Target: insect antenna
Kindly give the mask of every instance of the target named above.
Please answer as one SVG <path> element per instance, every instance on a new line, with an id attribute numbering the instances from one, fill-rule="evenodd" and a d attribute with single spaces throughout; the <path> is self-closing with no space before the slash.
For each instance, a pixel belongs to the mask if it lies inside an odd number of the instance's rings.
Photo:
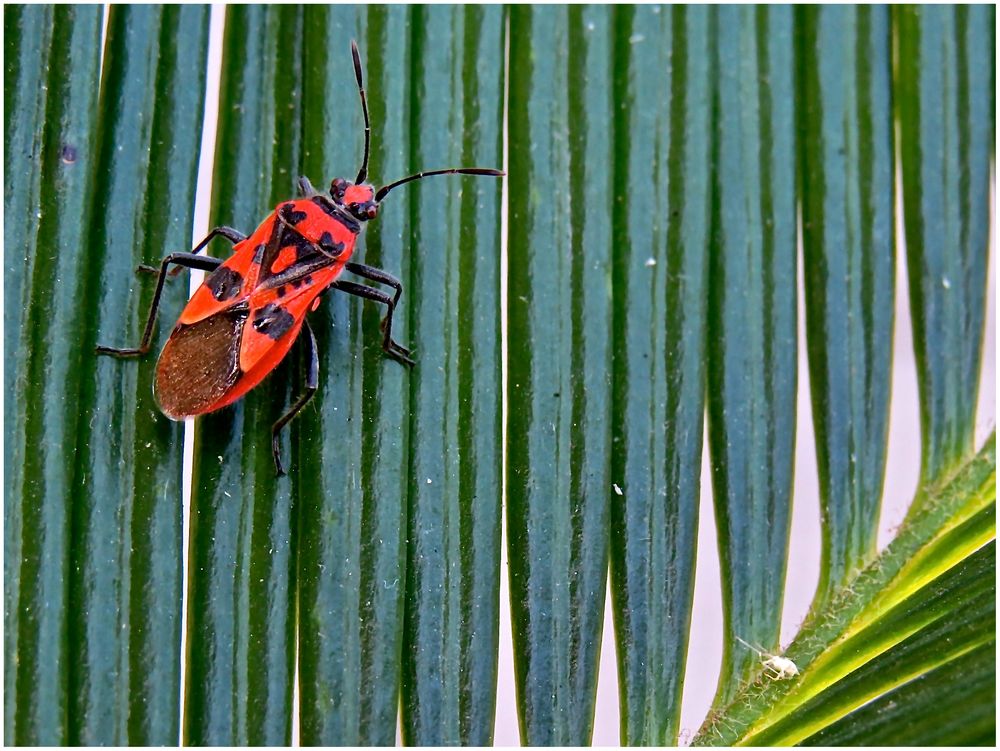
<path id="1" fill-rule="evenodd" d="M 747 642 L 738 636 L 734 635 L 735 639 L 748 648 L 755 652 L 761 656 L 765 656 L 765 654 L 762 650 L 755 646 Z"/>
<path id="2" fill-rule="evenodd" d="M 362 107 L 365 125 L 365 139 L 363 161 L 357 177 L 354 182 L 360 184 L 366 181 L 370 149 L 370 138 L 371 130 L 365 90 L 363 84 L 362 68 L 359 51 L 356 43 L 353 39 L 351 43 L 354 66 Z"/>
<path id="3" fill-rule="evenodd" d="M 477 175 L 501 177 L 505 175 L 504 171 L 494 169 L 484 168 L 450 168 L 417 173 L 403 178 L 378 189 L 374 197 L 374 202 L 379 203 L 394 188 L 406 183 L 432 176 L 448 174 L 462 174 Z"/>

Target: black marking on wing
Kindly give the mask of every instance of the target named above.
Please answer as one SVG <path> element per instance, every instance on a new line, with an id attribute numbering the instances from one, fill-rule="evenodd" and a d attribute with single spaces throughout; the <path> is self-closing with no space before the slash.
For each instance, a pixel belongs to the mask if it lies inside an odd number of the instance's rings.
<path id="1" fill-rule="evenodd" d="M 279 211 L 279 215 L 284 221 L 293 226 L 304 220 L 307 216 L 306 212 L 300 211 L 296 211 L 293 203 L 287 203 L 282 205 Z"/>
<path id="2" fill-rule="evenodd" d="M 275 221 L 275 226 L 264 254 L 261 271 L 258 284 L 262 284 L 275 276 L 273 269 L 274 263 L 279 257 L 283 249 L 290 247 L 295 248 L 295 259 L 289 268 L 293 268 L 304 260 L 314 256 L 320 255 L 315 245 L 293 227 L 283 224 L 280 219 Z M 284 269 L 278 275 L 288 270 Z"/>
<path id="3" fill-rule="evenodd" d="M 242 288 L 243 276 L 234 270 L 222 265 L 205 280 L 205 284 L 209 289 L 216 300 L 221 302 L 238 296 Z"/>
<path id="4" fill-rule="evenodd" d="M 267 336 L 273 340 L 277 340 L 291 329 L 295 322 L 295 318 L 283 307 L 274 303 L 269 303 L 257 311 L 254 316 L 252 325 L 255 330 Z"/>
<path id="5" fill-rule="evenodd" d="M 296 264 L 307 256 L 316 254 L 316 249 L 313 243 L 295 229 L 288 227 L 282 234 L 279 244 L 282 249 L 288 247 L 294 247 L 296 251 Z"/>
<path id="6" fill-rule="evenodd" d="M 240 377 L 239 354 L 243 328 L 249 313 L 248 305 L 244 303 L 229 308 L 190 325 L 179 325 L 168 340 L 160 356 L 157 368 L 155 394 L 161 409 L 169 418 L 177 420 L 206 412 L 228 392 Z"/>
<path id="7" fill-rule="evenodd" d="M 328 232 L 324 232 L 319 239 L 319 248 L 325 253 L 335 258 L 341 254 L 345 248 L 345 244 L 342 242 L 334 242 L 332 235 Z"/>

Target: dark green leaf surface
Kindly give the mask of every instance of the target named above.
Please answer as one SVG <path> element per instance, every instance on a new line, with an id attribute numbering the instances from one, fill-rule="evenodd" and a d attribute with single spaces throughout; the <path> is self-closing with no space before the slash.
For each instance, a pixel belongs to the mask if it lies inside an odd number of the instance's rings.
<path id="1" fill-rule="evenodd" d="M 874 557 L 887 440 L 893 327 L 895 265 L 893 197 L 894 171 L 892 126 L 890 22 L 888 7 L 804 6 L 799 9 L 799 123 L 804 261 L 809 355 L 823 526 L 823 550 L 816 604 L 820 604 Z"/>
<path id="2" fill-rule="evenodd" d="M 983 732 L 983 710 L 993 702 L 984 701 L 982 683 L 987 674 L 995 676 L 996 589 L 996 546 L 994 540 L 916 593 L 884 618 L 877 631 L 911 632 L 917 618 L 928 623 L 792 714 L 783 724 L 807 721 L 811 708 L 822 703 L 822 712 L 829 712 L 832 702 L 842 707 L 862 706 L 805 741 L 811 745 L 830 745 L 830 739 L 846 735 L 866 737 L 865 744 L 873 743 L 869 734 L 877 730 L 880 742 L 886 745 L 911 745 L 962 744 L 961 737 L 975 737 Z M 971 727 L 956 727 L 948 718 L 968 719 Z M 865 703 L 889 687 L 894 689 L 878 697 L 875 708 Z M 971 714 L 954 706 L 958 700 L 966 701 Z M 956 667 L 968 668 L 970 684 Z M 916 721 L 921 715 L 934 718 L 934 722 Z M 957 712 L 949 712 L 945 709 L 950 703 Z"/>
<path id="3" fill-rule="evenodd" d="M 828 730 L 804 741 L 802 745 L 839 746 L 951 746 L 996 746 L 996 644 L 994 640 L 977 647 L 884 695 L 831 726 Z"/>
<path id="4" fill-rule="evenodd" d="M 290 743 L 295 611 L 295 508 L 291 477 L 277 478 L 271 454 L 271 426 L 303 387 L 294 366 L 296 350 L 260 387 L 236 404 L 197 421 L 192 503 L 184 739 L 192 745 L 278 745 Z M 227 10 L 211 225 L 230 225 L 249 235 L 280 200 L 293 196 L 301 145 L 301 56 L 295 43 L 302 35 L 302 9 L 293 7 L 233 6 Z M 208 251 L 223 257 L 230 253 L 224 240 L 218 240 Z M 284 457 L 289 458 L 289 440 L 285 434 L 281 446 Z"/>
<path id="5" fill-rule="evenodd" d="M 507 520 L 516 681 L 522 741 L 534 745 L 583 745 L 591 738 L 606 582 L 609 500 L 613 491 L 610 475 L 612 216 L 612 51 L 613 13 L 608 7 L 517 7 L 512 7 L 510 21 L 508 371 L 508 499 Z"/>
<path id="6" fill-rule="evenodd" d="M 759 674 L 741 690 L 724 712 L 710 716 L 694 741 L 700 745 L 788 745 L 804 741 L 885 692 L 893 689 L 986 643 L 995 632 L 989 622 L 995 609 L 993 579 L 976 572 L 984 564 L 978 553 L 995 539 L 995 440 L 991 437 L 978 456 L 964 465 L 946 486 L 926 488 L 926 500 L 907 520 L 889 547 L 821 610 L 812 614 L 784 655 L 795 662 L 801 674 L 792 681 L 773 681 Z M 956 688 L 954 684 L 940 695 L 941 701 L 950 701 Z M 928 648 L 923 634 L 928 635 L 935 648 Z M 969 707 L 971 715 L 981 710 Z"/>
<path id="7" fill-rule="evenodd" d="M 668 745 L 676 744 L 693 589 L 699 499 L 704 401 L 705 274 L 707 265 L 711 141 L 712 57 L 703 53 L 713 45 L 709 9 L 644 7 L 616 10 L 616 120 L 614 256 L 614 445 L 611 479 L 622 491 L 611 496 L 612 589 L 618 646 L 623 744 Z"/>
<path id="8" fill-rule="evenodd" d="M 715 706 L 725 706 L 757 663 L 757 655 L 736 638 L 772 651 L 778 641 L 789 528 L 791 477 L 794 452 L 797 355 L 796 336 L 796 242 L 794 97 L 792 15 L 791 8 L 742 6 L 718 9 L 715 174 L 713 202 L 713 237 L 708 296 L 708 415 L 725 618 L 723 665 Z"/>
<path id="9" fill-rule="evenodd" d="M 995 636 L 995 578 L 982 568 L 988 565 L 981 551 L 960 562 L 895 606 L 887 609 L 864 633 L 865 642 L 874 645 L 892 645 L 883 652 L 873 651 L 872 657 L 841 679 L 805 702 L 797 709 L 754 736 L 754 745 L 797 742 L 807 734 L 802 728 L 821 727 L 832 717 L 844 716 L 839 722 L 844 723 L 850 715 L 846 713 L 880 695 L 993 640 Z M 987 513 L 992 514 L 996 508 L 990 507 Z"/>
<path id="10" fill-rule="evenodd" d="M 294 424 L 298 456 L 296 487 L 301 499 L 300 600 L 300 701 L 301 741 L 310 745 L 391 744 L 395 743 L 403 612 L 409 388 L 412 373 L 383 354 L 379 326 L 384 307 L 334 291 L 311 318 L 316 333 L 321 364 L 319 390 L 312 404 Z M 320 186 L 338 175 L 354 181 L 363 153 L 363 123 L 350 54 L 350 40 L 359 41 L 373 130 L 369 176 L 380 185 L 409 173 L 409 8 L 402 7 L 342 8 L 307 8 L 305 28 L 304 171 Z M 400 278 L 409 290 L 406 189 L 392 193 L 360 240 L 353 260 L 384 269 Z M 403 345 L 410 341 L 406 311 L 411 297 L 405 293 L 391 333 Z"/>
<path id="11" fill-rule="evenodd" d="M 378 185 L 421 169 L 462 165 L 500 167 L 506 21 L 510 13 L 510 156 L 508 524 L 516 678 L 522 740 L 536 744 L 587 743 L 591 736 L 610 538 L 624 742 L 675 743 L 690 609 L 705 377 L 726 613 L 726 651 L 717 701 L 698 743 L 988 744 L 995 741 L 995 438 L 968 463 L 975 417 L 986 283 L 994 103 L 994 8 L 919 8 L 894 11 L 896 88 L 889 93 L 889 18 L 886 9 L 253 7 L 228 10 L 212 218 L 249 234 L 305 173 L 322 190 L 335 175 L 354 179 L 362 149 L 361 116 L 348 49 L 359 41 L 374 125 L 370 177 Z M 196 424 L 184 740 L 201 744 L 288 744 L 296 654 L 303 744 L 393 744 L 399 714 L 406 743 L 489 743 L 495 707 L 500 505 L 499 180 L 443 176 L 394 190 L 353 257 L 398 276 L 405 285 L 392 335 L 415 352 L 414 371 L 388 359 L 380 349 L 382 306 L 332 291 L 312 317 L 322 360 L 319 396 L 281 437 L 289 478 L 274 476 L 270 427 L 304 386 L 299 349 L 242 401 Z M 5 743 L 176 744 L 179 724 L 182 427 L 159 414 L 151 394 L 154 358 L 186 296 L 186 274 L 168 286 L 152 355 L 134 363 L 94 357 L 93 344 L 135 345 L 155 281 L 132 270 L 188 247 L 204 97 L 207 8 L 113 6 L 99 103 L 101 7 L 6 6 L 5 20 Z M 814 612 L 786 654 L 802 671 L 794 681 L 771 681 L 737 637 L 777 652 L 788 526 L 796 389 L 794 215 L 796 159 L 802 200 L 810 368 L 824 519 L 823 571 Z M 924 458 L 918 499 L 892 546 L 871 561 L 884 460 L 893 300 L 891 106 L 899 117 L 911 296 L 920 379 Z"/>
<path id="12" fill-rule="evenodd" d="M 411 412 L 406 605 L 402 671 L 402 727 L 407 745 L 489 745 L 493 734 L 498 644 L 501 486 L 500 180 L 488 177 L 436 177 L 401 190 L 410 192 L 409 236 L 404 251 L 410 254 L 410 284 L 404 297 L 417 364 L 410 375 Z M 411 170 L 456 166 L 502 167 L 501 140 L 503 118 L 504 12 L 501 6 L 436 7 L 414 8 L 412 28 L 413 106 L 411 113 Z M 391 195 L 386 210 L 402 209 L 405 197 Z"/>
<path id="13" fill-rule="evenodd" d="M 92 188 L 100 52 L 101 10 L 98 6 L 16 7 L 4 8 L 5 190 L 5 459 L 4 594 L 5 622 L 4 744 L 57 745 L 70 741 L 67 637 L 72 504 L 76 495 L 76 443 L 83 361 L 91 359 L 82 335 L 88 301 L 82 296 L 82 273 L 86 267 L 88 201 Z"/>
<path id="14" fill-rule="evenodd" d="M 982 345 L 988 251 L 990 163 L 994 141 L 994 6 L 928 6 L 897 8 L 894 18 L 898 49 L 896 91 L 900 127 L 904 215 L 912 317 L 921 407 L 922 445 L 922 482 L 932 482 L 972 452 Z"/>
<path id="15" fill-rule="evenodd" d="M 138 362 L 91 355 L 87 358 L 80 409 L 85 418 L 80 426 L 76 497 L 73 506 L 74 541 L 69 646 L 73 659 L 70 674 L 70 742 L 81 744 L 174 744 L 178 741 L 180 691 L 182 426 L 160 415 L 152 395 L 153 357 Z M 102 87 L 86 297 L 91 302 L 84 339 L 88 355 L 96 343 L 135 347 L 145 323 L 155 280 L 135 273 L 138 263 L 156 263 L 163 254 L 189 248 L 203 108 L 208 12 L 206 7 L 115 6 L 111 9 Z M 167 320 L 152 348 L 158 352 L 186 295 L 186 285 L 176 283 L 163 300 L 162 314 Z"/>

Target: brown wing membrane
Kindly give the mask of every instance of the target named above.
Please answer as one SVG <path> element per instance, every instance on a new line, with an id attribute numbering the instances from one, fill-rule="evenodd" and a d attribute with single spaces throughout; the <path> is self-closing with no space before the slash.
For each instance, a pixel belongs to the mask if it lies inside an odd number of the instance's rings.
<path id="1" fill-rule="evenodd" d="M 160 356 L 157 368 L 155 395 L 163 413 L 172 419 L 179 420 L 189 416 L 205 413 L 227 393 L 240 376 L 239 353 L 242 330 L 248 314 L 247 306 L 242 305 L 221 311 L 192 325 L 180 325 L 168 340 Z"/>

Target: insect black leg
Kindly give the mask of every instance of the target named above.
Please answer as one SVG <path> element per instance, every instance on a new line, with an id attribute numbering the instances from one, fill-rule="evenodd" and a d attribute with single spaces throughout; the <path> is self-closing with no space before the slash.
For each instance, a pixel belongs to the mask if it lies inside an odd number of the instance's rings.
<path id="1" fill-rule="evenodd" d="M 208 245 L 211 240 L 218 236 L 220 236 L 228 240 L 234 245 L 246 239 L 246 237 L 236 229 L 226 226 L 221 226 L 215 228 L 201 241 L 192 249 L 191 254 L 197 254 Z M 156 274 L 160 274 L 160 268 L 144 264 L 137 266 L 137 271 L 145 273 Z M 170 273 L 171 278 L 175 276 L 183 269 L 179 266 Z"/>
<path id="2" fill-rule="evenodd" d="M 389 273 L 379 269 L 362 264 L 349 262 L 345 266 L 346 270 L 358 276 L 374 281 L 388 285 L 395 289 L 395 294 L 393 300 L 393 305 L 398 304 L 402 291 L 402 284 L 400 280 Z"/>
<path id="3" fill-rule="evenodd" d="M 158 279 L 142 339 L 139 348 L 115 348 L 98 345 L 96 349 L 96 353 L 120 357 L 133 357 L 142 355 L 147 353 L 151 342 L 157 312 L 164 283 L 170 273 L 167 268 L 172 264 L 180 268 L 198 269 L 205 271 L 212 271 L 222 264 L 223 260 L 208 256 L 200 256 L 193 253 L 175 253 L 167 256 L 162 260 Z"/>
<path id="4" fill-rule="evenodd" d="M 416 363 L 409 356 L 410 350 L 400 345 L 391 338 L 392 317 L 398 296 L 394 298 L 383 292 L 374 288 L 346 281 L 333 282 L 332 287 L 357 296 L 379 302 L 387 306 L 387 313 L 382 323 L 383 337 L 383 349 L 389 356 L 406 365 L 412 366 Z"/>
<path id="5" fill-rule="evenodd" d="M 352 273 L 370 280 L 391 286 L 395 291 L 393 299 L 393 308 L 397 305 L 402 294 L 403 289 L 401 281 L 394 276 L 380 269 L 357 263 L 346 263 L 345 268 Z M 394 343 L 396 348 L 404 354 L 409 355 L 411 350 Z M 388 317 L 381 322 L 382 331 L 385 331 L 387 324 Z"/>
<path id="6" fill-rule="evenodd" d="M 274 424 L 272 428 L 272 452 L 278 475 L 283 477 L 286 473 L 280 459 L 279 432 L 298 414 L 314 395 L 318 387 L 319 363 L 317 346 L 314 334 L 307 320 L 304 325 L 307 335 L 305 339 L 307 350 L 307 367 L 305 391 L 288 410 Z"/>

